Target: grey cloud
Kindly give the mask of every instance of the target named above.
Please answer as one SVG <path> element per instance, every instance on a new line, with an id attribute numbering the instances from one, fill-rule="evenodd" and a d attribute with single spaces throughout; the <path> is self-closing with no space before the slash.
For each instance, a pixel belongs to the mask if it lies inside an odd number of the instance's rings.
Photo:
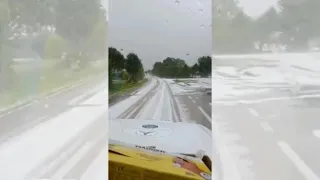
<path id="1" fill-rule="evenodd" d="M 212 51 L 211 18 L 211 0 L 181 0 L 178 6 L 174 0 L 109 0 L 109 13 L 108 32 L 109 45 L 124 50 L 124 54 L 131 52 L 138 54 L 142 60 L 144 65 L 147 69 L 151 68 L 155 61 L 160 61 L 169 56 L 185 59 L 189 65 L 194 63 L 199 56 L 210 55 Z M 202 13 L 199 9 L 203 9 Z M 189 52 L 189 56 L 185 55 Z"/>

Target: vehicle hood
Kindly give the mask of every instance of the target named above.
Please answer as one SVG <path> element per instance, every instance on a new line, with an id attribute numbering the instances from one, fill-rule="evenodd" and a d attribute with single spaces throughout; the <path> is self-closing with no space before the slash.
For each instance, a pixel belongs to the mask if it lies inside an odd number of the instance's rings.
<path id="1" fill-rule="evenodd" d="M 109 139 L 137 145 L 142 146 L 154 146 L 158 149 L 173 153 L 196 154 L 200 150 L 204 151 L 205 154 L 212 158 L 212 135 L 210 130 L 200 124 L 181 122 L 176 123 L 168 121 L 145 120 L 127 119 L 117 119 L 115 120 L 109 120 Z"/>

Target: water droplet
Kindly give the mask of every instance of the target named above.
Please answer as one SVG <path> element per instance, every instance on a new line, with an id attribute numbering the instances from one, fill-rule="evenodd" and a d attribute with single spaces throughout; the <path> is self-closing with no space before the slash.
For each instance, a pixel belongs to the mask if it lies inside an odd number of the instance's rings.
<path id="1" fill-rule="evenodd" d="M 179 0 L 175 0 L 175 4 L 178 6 L 180 3 L 180 1 Z"/>
<path id="2" fill-rule="evenodd" d="M 200 25 L 201 28 L 206 28 L 205 25 L 201 24 L 203 25 Z"/>
<path id="3" fill-rule="evenodd" d="M 168 20 L 165 20 L 164 23 L 167 24 L 168 22 Z"/>
<path id="4" fill-rule="evenodd" d="M 198 12 L 203 13 L 203 9 L 202 8 L 198 10 L 200 11 Z"/>
<path id="5" fill-rule="evenodd" d="M 44 105 L 45 108 L 49 108 L 49 105 L 47 104 Z"/>

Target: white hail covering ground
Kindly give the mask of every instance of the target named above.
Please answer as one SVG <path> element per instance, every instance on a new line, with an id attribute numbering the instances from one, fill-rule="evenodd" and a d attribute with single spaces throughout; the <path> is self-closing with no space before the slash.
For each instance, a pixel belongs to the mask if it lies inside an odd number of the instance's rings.
<path id="1" fill-rule="evenodd" d="M 123 101 L 120 102 L 110 107 L 108 111 L 109 117 L 109 119 L 114 119 L 118 117 L 120 115 L 127 109 L 140 99 L 156 85 L 156 79 L 150 77 L 150 76 L 146 77 L 148 78 L 150 82 L 136 93 Z"/>
<path id="2" fill-rule="evenodd" d="M 79 135 L 80 132 L 107 111 L 108 107 L 106 99 L 108 91 L 106 87 L 91 98 L 80 104 L 85 105 L 100 105 L 98 106 L 90 106 L 76 107 L 44 123 L 39 125 L 4 143 L 0 145 L 0 179 L 25 179 L 32 169 L 41 163 L 56 151 L 62 147 L 71 139 Z M 99 170 L 103 170 L 105 173 L 106 163 L 98 165 L 100 166 Z M 105 160 L 106 158 L 103 152 L 103 156 L 98 157 Z M 100 179 L 106 179 L 106 176 Z M 66 168 L 72 168 L 71 166 Z M 68 172 L 68 169 L 64 170 Z"/>
<path id="3" fill-rule="evenodd" d="M 172 153 L 179 153 L 196 154 L 200 151 L 212 158 L 212 136 L 211 131 L 201 125 L 192 123 L 187 123 L 188 119 L 180 113 L 182 121 L 175 123 L 171 121 L 176 118 L 173 105 L 173 97 L 170 92 L 172 89 L 173 94 L 177 94 L 194 91 L 201 86 L 202 83 L 193 83 L 189 88 L 183 88 L 170 79 L 151 78 L 151 83 L 133 96 L 113 106 L 109 110 L 109 130 L 109 139 L 119 141 L 130 144 L 144 146 L 156 146 L 156 148 L 162 150 Z M 116 117 L 140 99 L 144 98 L 145 94 L 156 86 L 156 81 L 160 82 L 158 87 L 153 90 L 153 95 L 143 107 L 134 119 L 117 119 Z M 155 125 L 159 127 L 151 129 L 145 128 L 142 125 L 149 125 Z M 181 108 L 181 104 L 178 103 L 179 109 Z M 202 81 L 207 81 L 209 80 L 202 79 Z M 149 135 L 144 135 L 146 133 Z"/>
<path id="4" fill-rule="evenodd" d="M 188 152 L 195 153 L 196 151 L 201 149 L 211 154 L 211 145 L 207 142 L 211 142 L 211 133 L 208 134 L 207 129 L 200 125 L 188 123 L 171 123 L 176 115 L 176 113 L 172 111 L 176 108 L 173 107 L 173 97 L 170 93 L 170 88 L 173 92 L 173 94 L 185 92 L 190 92 L 191 90 L 186 89 L 176 84 L 173 80 L 167 79 L 151 78 L 151 83 L 135 95 L 113 106 L 109 110 L 109 117 L 113 121 L 109 121 L 110 133 L 109 131 L 110 138 L 117 140 L 124 141 L 127 143 L 137 143 L 140 145 L 155 145 L 160 149 L 172 152 L 179 152 L 184 153 Z M 154 95 L 149 99 L 135 118 L 139 121 L 131 120 L 117 120 L 117 116 L 141 98 L 156 85 L 157 79 L 159 82 L 159 86 L 154 90 Z M 164 136 L 140 137 L 125 131 L 138 131 L 141 125 L 146 123 L 157 124 L 162 127 L 157 130 L 166 130 L 160 133 L 168 133 Z M 182 121 L 187 121 L 188 119 L 182 115 Z M 198 86 L 193 86 L 193 90 Z M 191 135 L 190 132 L 194 132 Z M 178 104 L 179 107 L 182 106 Z"/>
<path id="5" fill-rule="evenodd" d="M 166 121 L 173 121 L 174 117 L 173 118 L 173 114 L 177 115 L 173 112 L 174 109 L 172 99 L 168 88 L 169 88 L 165 81 L 161 79 L 158 79 L 160 83 L 158 88 L 154 91 L 156 91 L 154 96 L 150 99 L 137 116 L 136 118 L 139 119 L 163 120 Z"/>
<path id="6" fill-rule="evenodd" d="M 260 54 L 238 55 L 225 55 L 213 56 L 213 58 L 222 59 L 256 59 L 268 61 L 271 60 L 277 60 L 280 64 L 280 68 L 255 67 L 249 68 L 240 73 L 237 73 L 235 68 L 230 66 L 221 67 L 214 67 L 212 79 L 212 99 L 213 103 L 219 103 L 223 104 L 224 102 L 218 100 L 245 95 L 254 95 L 268 91 L 273 87 L 281 87 L 280 83 L 288 84 L 290 87 L 295 88 L 301 84 L 306 85 L 310 84 L 315 85 L 320 85 L 320 74 L 318 70 L 320 69 L 320 53 L 289 53 L 285 54 Z M 220 117 L 215 117 L 213 112 L 212 122 L 213 122 L 212 134 L 213 134 L 216 147 L 220 153 L 221 164 L 223 180 L 244 180 L 244 177 L 253 177 L 249 168 L 252 163 L 250 160 L 244 159 L 242 157 L 247 155 L 250 151 L 247 147 L 239 146 L 236 141 L 242 138 L 240 135 L 230 132 L 226 123 L 214 121 Z M 248 103 L 247 101 L 237 100 L 231 103 Z M 246 76 L 245 72 L 256 75 L 254 77 Z M 316 71 L 313 73 L 307 72 L 300 68 Z M 221 74 L 232 76 L 237 78 L 230 78 L 221 76 Z M 251 86 L 251 88 L 238 89 L 244 86 Z M 254 87 L 265 87 L 264 89 L 258 90 Z"/>
<path id="7" fill-rule="evenodd" d="M 214 67 L 213 72 L 213 77 L 212 83 L 214 88 L 212 94 L 213 99 L 219 99 L 243 95 L 258 94 L 270 90 L 267 88 L 280 87 L 290 87 L 299 89 L 300 85 L 311 85 L 320 84 L 320 53 L 285 53 L 281 54 L 260 54 L 238 55 L 225 55 L 213 56 L 213 58 L 224 59 L 256 59 L 268 61 L 275 60 L 280 64 L 279 68 L 256 67 L 248 68 L 238 74 L 235 68 L 230 66 L 221 67 Z M 265 89 L 257 90 L 253 88 L 240 90 L 234 88 L 242 85 L 252 85 L 255 87 L 265 87 Z M 231 81 L 229 78 L 219 76 L 217 73 L 223 73 L 224 75 L 237 76 L 239 79 Z M 246 73 L 250 73 L 256 77 L 247 76 Z M 311 70 L 308 72 L 304 70 L 304 69 Z M 289 84 L 286 86 L 282 85 L 284 84 Z"/>

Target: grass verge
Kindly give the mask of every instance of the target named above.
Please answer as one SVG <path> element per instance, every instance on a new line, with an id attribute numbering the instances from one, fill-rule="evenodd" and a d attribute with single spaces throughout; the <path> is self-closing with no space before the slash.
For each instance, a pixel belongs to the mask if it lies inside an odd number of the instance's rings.
<path id="1" fill-rule="evenodd" d="M 89 67 L 91 68 L 85 68 L 81 70 L 75 71 L 73 72 L 66 70 L 47 69 L 41 72 L 24 73 L 20 74 L 16 77 L 15 83 L 16 83 L 15 87 L 12 91 L 5 93 L 0 93 L 0 110 L 7 107 L 14 105 L 20 101 L 24 101 L 32 98 L 36 96 L 48 93 L 53 90 L 61 87 L 70 86 L 90 77 L 91 76 L 97 75 L 106 71 L 104 70 L 106 69 L 100 68 Z"/>
<path id="2" fill-rule="evenodd" d="M 119 95 L 120 95 L 133 92 L 134 91 L 143 86 L 148 80 L 149 79 L 145 78 L 144 79 L 136 83 L 132 84 L 133 83 L 128 83 L 125 81 L 114 81 L 116 82 L 112 85 L 114 86 L 113 88 L 109 90 L 109 99 L 114 96 Z"/>

